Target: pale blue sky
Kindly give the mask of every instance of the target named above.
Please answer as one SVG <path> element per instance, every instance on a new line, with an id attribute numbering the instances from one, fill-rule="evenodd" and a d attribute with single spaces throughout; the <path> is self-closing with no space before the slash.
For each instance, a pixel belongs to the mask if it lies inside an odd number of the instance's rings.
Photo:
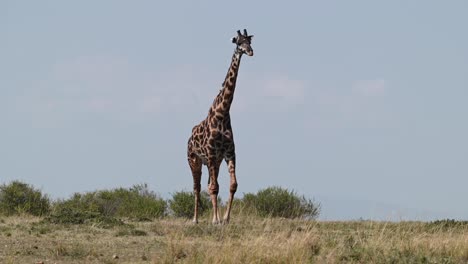
<path id="1" fill-rule="evenodd" d="M 322 203 L 322 219 L 403 219 L 468 218 L 468 121 L 468 34 L 468 1 L 307 1 L 256 1 L 1 1 L 0 6 L 0 183 L 20 179 L 36 186 L 55 197 L 68 197 L 72 193 L 144 183 L 167 198 L 174 190 L 192 190 L 192 180 L 186 159 L 186 143 L 192 127 L 204 118 L 223 81 L 234 48 L 230 41 L 237 29 L 247 28 L 253 39 L 254 57 L 243 57 L 236 93 L 231 112 L 237 150 L 239 195 L 273 185 L 291 188 Z M 226 198 L 229 179 L 224 163 L 219 178 L 222 197 Z M 206 189 L 207 172 L 205 168 L 201 186 Z"/>

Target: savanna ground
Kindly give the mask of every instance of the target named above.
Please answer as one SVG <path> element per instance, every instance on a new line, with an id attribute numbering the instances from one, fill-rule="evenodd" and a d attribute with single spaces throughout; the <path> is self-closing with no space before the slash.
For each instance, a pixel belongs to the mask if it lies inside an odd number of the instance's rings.
<path id="1" fill-rule="evenodd" d="M 182 218 L 168 217 L 146 221 L 124 221 L 108 225 L 92 224 L 55 224 L 44 220 L 45 218 L 26 215 L 4 217 L 0 217 L 0 263 L 468 263 L 468 223 L 446 220 L 429 223 L 417 222 L 401 222 L 397 223 L 365 221 L 331 222 L 277 218 L 268 218 L 236 213 L 229 225 L 210 225 L 208 215 L 204 215 L 197 226 Z"/>
<path id="2" fill-rule="evenodd" d="M 191 222 L 194 204 L 193 192 L 182 191 L 173 193 L 171 199 L 165 200 L 145 184 L 124 188 L 77 193 L 66 199 L 52 200 L 33 186 L 19 181 L 14 181 L 0 186 L 0 263 L 308 263 L 468 263 L 468 221 L 443 220 L 431 222 L 400 222 L 396 223 L 367 221 L 331 222 L 315 221 L 320 211 L 320 204 L 281 187 L 269 187 L 255 193 L 248 193 L 234 201 L 231 223 L 227 225 L 213 225 L 209 222 L 211 203 L 208 193 L 203 192 L 200 198 L 201 221 L 197 226 Z M 223 210 L 225 206 L 220 199 Z"/>

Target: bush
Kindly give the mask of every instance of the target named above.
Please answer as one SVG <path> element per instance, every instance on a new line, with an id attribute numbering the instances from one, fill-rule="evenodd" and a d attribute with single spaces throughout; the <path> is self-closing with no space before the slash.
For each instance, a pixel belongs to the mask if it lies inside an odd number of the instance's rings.
<path id="1" fill-rule="evenodd" d="M 66 211 L 90 212 L 101 214 L 101 207 L 98 196 L 98 191 L 94 192 L 90 192 L 82 194 L 80 193 L 74 193 L 71 198 L 63 200 L 57 200 L 53 207 L 53 213 L 58 212 L 63 210 Z"/>
<path id="2" fill-rule="evenodd" d="M 77 210 L 76 208 L 61 207 L 55 210 L 47 217 L 45 219 L 46 222 L 57 224 L 83 224 L 90 220 L 95 219 L 102 215 L 97 212 Z"/>
<path id="3" fill-rule="evenodd" d="M 280 187 L 271 187 L 258 191 L 257 194 L 245 194 L 242 200 L 242 202 L 246 208 L 253 208 L 260 216 L 267 217 L 302 218 L 308 218 L 313 219 L 317 217 L 319 213 L 319 205 L 315 204 L 309 199 L 307 199 L 303 196 L 299 196 L 293 191 L 289 191 Z"/>
<path id="4" fill-rule="evenodd" d="M 169 202 L 170 209 L 176 217 L 192 218 L 194 214 L 195 197 L 193 192 L 181 191 L 173 194 L 172 198 Z M 199 210 L 198 212 L 201 216 L 211 205 L 211 200 L 209 194 L 205 191 L 200 192 L 200 199 Z"/>
<path id="5" fill-rule="evenodd" d="M 135 185 L 129 189 L 121 188 L 116 189 L 91 192 L 83 194 L 75 193 L 70 199 L 57 202 L 54 207 L 54 215 L 59 216 L 63 215 L 64 213 L 76 216 L 77 220 L 65 220 L 71 223 L 75 222 L 82 223 L 80 219 L 88 217 L 94 218 L 93 216 L 98 215 L 104 217 L 126 217 L 139 220 L 148 220 L 164 216 L 166 211 L 167 206 L 166 201 L 159 197 L 153 192 L 148 190 L 147 184 Z"/>
<path id="6" fill-rule="evenodd" d="M 86 211 L 82 211 L 75 209 L 71 208 L 61 207 L 53 212 L 42 221 L 55 224 L 87 224 L 91 223 L 98 227 L 105 228 L 111 228 L 115 226 L 122 226 L 127 225 L 122 221 L 114 217 L 110 216 L 106 216 L 101 214 L 97 212 Z"/>
<path id="7" fill-rule="evenodd" d="M 47 195 L 43 195 L 41 191 L 35 189 L 31 186 L 25 183 L 18 181 L 14 181 L 9 184 L 4 184 L 0 186 L 0 214 L 7 215 L 11 215 L 25 213 L 37 216 L 41 216 L 47 214 L 50 208 L 50 203 L 49 199 Z"/>
<path id="8" fill-rule="evenodd" d="M 146 184 L 141 185 L 135 185 L 129 189 L 125 189 L 121 188 L 109 191 L 101 191 L 99 196 L 102 212 L 106 215 L 113 215 L 121 217 L 128 217 L 141 220 L 145 220 L 163 217 L 166 212 L 167 205 L 166 201 L 159 197 L 153 192 L 149 190 Z"/>

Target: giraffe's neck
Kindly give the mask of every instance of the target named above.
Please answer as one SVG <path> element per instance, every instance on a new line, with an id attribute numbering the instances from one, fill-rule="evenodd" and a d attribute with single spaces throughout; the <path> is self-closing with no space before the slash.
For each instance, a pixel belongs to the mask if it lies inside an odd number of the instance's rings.
<path id="1" fill-rule="evenodd" d="M 210 114 L 218 114 L 225 115 L 229 113 L 230 107 L 233 100 L 236 83 L 242 52 L 236 49 L 232 57 L 232 60 L 224 81 L 223 86 L 217 97 L 216 97 L 210 110 Z"/>

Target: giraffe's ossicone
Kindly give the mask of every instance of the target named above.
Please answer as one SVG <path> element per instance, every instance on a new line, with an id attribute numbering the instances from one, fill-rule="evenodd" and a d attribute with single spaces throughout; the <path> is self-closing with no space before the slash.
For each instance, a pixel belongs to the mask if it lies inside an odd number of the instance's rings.
<path id="1" fill-rule="evenodd" d="M 230 176 L 230 193 L 225 214 L 223 219 L 224 223 L 228 223 L 230 219 L 231 206 L 234 195 L 237 189 L 235 144 L 230 119 L 229 113 L 234 94 L 241 57 L 244 53 L 249 56 L 253 56 L 253 50 L 251 46 L 252 35 L 248 35 L 245 28 L 243 34 L 239 31 L 232 41 L 236 46 L 228 72 L 218 95 L 215 99 L 208 113 L 207 117 L 192 129 L 192 133 L 188 141 L 188 160 L 192 173 L 194 183 L 195 205 L 193 222 L 198 223 L 198 209 L 201 185 L 202 165 L 207 165 L 209 173 L 208 187 L 213 207 L 213 224 L 219 224 L 220 220 L 217 202 L 217 197 L 219 189 L 218 180 L 219 167 L 224 159 L 227 163 Z"/>

